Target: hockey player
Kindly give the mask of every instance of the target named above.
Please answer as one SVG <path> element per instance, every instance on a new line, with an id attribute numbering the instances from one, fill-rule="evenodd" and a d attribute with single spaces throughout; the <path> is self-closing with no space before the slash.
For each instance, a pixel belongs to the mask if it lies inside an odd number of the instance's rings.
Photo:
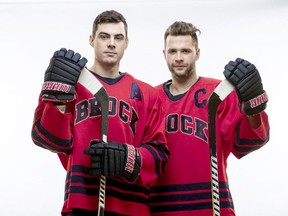
<path id="1" fill-rule="evenodd" d="M 108 144 L 100 142 L 101 124 L 101 111 L 96 99 L 87 89 L 77 82 L 81 70 L 85 65 L 87 60 L 71 50 L 61 49 L 55 52 L 45 73 L 44 83 L 35 113 L 32 134 L 33 141 L 36 145 L 57 153 L 67 173 L 65 184 L 65 194 L 62 215 L 67 216 L 80 216 L 97 215 L 99 186 L 99 175 L 106 176 L 105 216 L 114 215 L 140 215 L 150 215 L 148 203 L 149 183 L 159 177 L 163 171 L 169 155 L 166 144 L 163 112 L 161 112 L 161 103 L 153 87 L 132 77 L 130 74 L 119 72 L 120 61 L 128 45 L 127 26 L 125 18 L 119 13 L 113 10 L 100 13 L 94 21 L 92 34 L 90 38 L 90 44 L 94 49 L 94 61 L 92 66 L 89 70 L 103 85 L 109 94 L 109 113 Z M 64 88 L 52 88 L 50 84 L 56 84 Z"/>
<path id="2" fill-rule="evenodd" d="M 164 174 L 151 186 L 151 198 L 150 202 L 152 215 L 157 216 L 212 216 L 210 163 L 208 121 L 208 99 L 215 88 L 220 82 L 219 80 L 198 76 L 196 69 L 196 62 L 199 58 L 200 52 L 198 45 L 198 35 L 201 31 L 190 23 L 182 22 L 174 22 L 166 31 L 164 36 L 165 44 L 163 52 L 169 69 L 173 78 L 156 87 L 163 101 L 163 106 L 166 112 L 166 134 L 167 142 L 170 152 L 170 158 Z M 217 150 L 218 154 L 218 172 L 220 192 L 221 216 L 235 216 L 234 206 L 229 188 L 226 170 L 228 157 L 231 153 L 238 158 L 241 158 L 249 153 L 262 147 L 269 139 L 269 128 L 268 117 L 264 110 L 268 99 L 263 87 L 259 72 L 254 65 L 245 60 L 238 58 L 234 61 L 230 61 L 225 67 L 224 74 L 229 81 L 235 85 L 236 91 L 232 92 L 218 107 L 216 123 Z M 251 106 L 249 102 L 261 98 L 255 106 Z"/>

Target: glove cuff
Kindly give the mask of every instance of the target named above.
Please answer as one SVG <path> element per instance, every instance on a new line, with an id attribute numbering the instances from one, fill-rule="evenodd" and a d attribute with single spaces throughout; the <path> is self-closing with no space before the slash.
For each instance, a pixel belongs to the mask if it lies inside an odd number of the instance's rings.
<path id="1" fill-rule="evenodd" d="M 51 81 L 47 81 L 43 83 L 41 92 L 43 101 L 49 101 L 62 104 L 73 100 L 74 98 L 75 100 L 75 96 L 76 90 L 75 92 L 75 87 L 66 83 Z"/>
<path id="2" fill-rule="evenodd" d="M 268 100 L 268 96 L 266 92 L 264 91 L 263 93 L 243 103 L 242 104 L 241 111 L 246 114 L 249 115 L 253 115 L 258 113 L 266 109 L 267 104 Z"/>
<path id="3" fill-rule="evenodd" d="M 67 93 L 74 94 L 75 92 L 74 86 L 70 85 L 66 83 L 59 82 L 53 81 L 45 81 L 42 85 L 42 91 L 53 91 L 59 93 Z"/>
<path id="4" fill-rule="evenodd" d="M 141 163 L 141 158 L 140 154 L 133 145 L 126 144 L 127 151 L 126 160 L 125 166 L 123 172 L 123 178 L 124 178 L 130 182 L 135 182 L 138 177 L 140 173 Z"/>

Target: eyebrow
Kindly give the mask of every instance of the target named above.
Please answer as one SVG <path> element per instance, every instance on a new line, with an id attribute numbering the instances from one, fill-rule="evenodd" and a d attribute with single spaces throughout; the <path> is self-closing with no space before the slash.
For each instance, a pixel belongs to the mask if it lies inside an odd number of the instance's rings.
<path id="1" fill-rule="evenodd" d="M 190 48 L 169 48 L 166 50 L 177 50 L 182 51 L 189 50 L 193 50 Z"/>
<path id="2" fill-rule="evenodd" d="M 119 34 L 115 34 L 114 36 L 121 36 L 125 37 L 125 35 L 121 33 L 117 33 Z M 99 32 L 99 36 L 101 34 L 110 35 L 112 35 L 106 32 Z"/>

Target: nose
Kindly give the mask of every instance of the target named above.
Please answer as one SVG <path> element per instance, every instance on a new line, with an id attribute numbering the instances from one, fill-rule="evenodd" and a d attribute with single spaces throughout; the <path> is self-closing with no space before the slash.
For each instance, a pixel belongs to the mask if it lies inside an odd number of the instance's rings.
<path id="1" fill-rule="evenodd" d="M 175 61 L 179 62 L 183 61 L 183 58 L 181 52 L 177 52 Z"/>
<path id="2" fill-rule="evenodd" d="M 109 48 L 115 48 L 115 42 L 114 38 L 110 38 L 108 45 Z"/>

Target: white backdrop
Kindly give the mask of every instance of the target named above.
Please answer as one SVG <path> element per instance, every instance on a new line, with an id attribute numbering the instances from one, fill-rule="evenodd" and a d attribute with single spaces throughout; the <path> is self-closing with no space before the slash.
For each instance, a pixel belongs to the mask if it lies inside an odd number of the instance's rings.
<path id="1" fill-rule="evenodd" d="M 268 144 L 260 150 L 240 160 L 230 157 L 229 162 L 228 173 L 230 177 L 230 187 L 238 216 L 281 216 L 288 215 L 287 204 L 288 200 L 287 143 L 286 137 L 287 129 L 286 100 L 288 33 L 288 0 L 218 0 L 157 1 L 149 0 L 99 1 L 95 0 L 77 1 L 60 0 L 50 1 L 38 0 L 0 1 L 0 83 L 1 100 L 0 111 L 1 116 L 0 185 L 0 216 L 7 216 L 46 216 L 59 215 L 63 202 L 65 173 L 56 155 L 34 145 L 30 137 L 33 117 L 45 70 L 54 51 L 62 47 L 71 48 L 89 59 L 88 66 L 92 64 L 93 51 L 88 42 L 95 16 L 106 9 L 115 9 L 122 13 L 128 20 L 130 44 L 121 65 L 121 71 L 128 71 L 136 77 L 153 85 L 161 83 L 171 78 L 162 54 L 164 30 L 175 20 L 193 22 L 202 32 L 200 39 L 201 56 L 197 66 L 199 75 L 223 79 L 223 67 L 230 60 L 241 57 L 253 62 L 258 68 L 262 76 L 264 87 L 270 98 L 267 110 L 270 118 L 271 130 L 271 138 Z"/>

